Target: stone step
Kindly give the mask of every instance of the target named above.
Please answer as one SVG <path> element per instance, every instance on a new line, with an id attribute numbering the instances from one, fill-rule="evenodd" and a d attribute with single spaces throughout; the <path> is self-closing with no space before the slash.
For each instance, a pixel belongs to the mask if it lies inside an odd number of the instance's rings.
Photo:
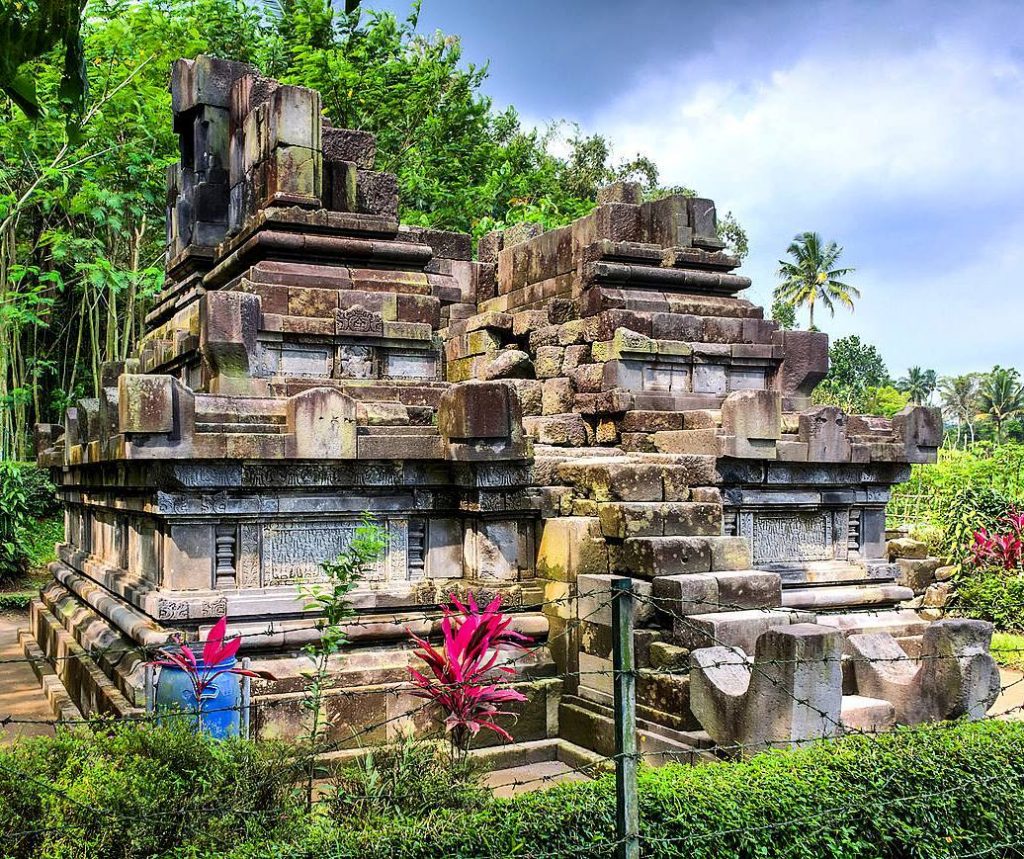
<path id="1" fill-rule="evenodd" d="M 561 698 L 558 711 L 561 738 L 602 755 L 611 756 L 615 754 L 614 718 L 610 699 L 603 703 L 573 695 L 566 695 Z M 712 762 L 714 757 L 688 742 L 692 738 L 687 733 L 674 730 L 663 725 L 637 718 L 637 741 L 638 751 L 646 763 L 656 766 L 672 761 L 688 763 Z"/>
<path id="2" fill-rule="evenodd" d="M 598 511 L 602 532 L 605 537 L 624 539 L 631 537 L 660 536 L 719 536 L 722 532 L 722 508 L 720 504 L 708 502 L 618 502 L 599 503 Z"/>
<path id="3" fill-rule="evenodd" d="M 696 614 L 686 618 L 673 617 L 673 642 L 691 650 L 705 647 L 722 646 L 742 649 L 749 657 L 755 653 L 757 639 L 765 632 L 774 627 L 785 626 L 795 623 L 813 623 L 815 619 L 812 613 L 783 608 L 766 610 L 750 610 Z"/>
<path id="4" fill-rule="evenodd" d="M 912 609 L 892 609 L 890 610 L 853 612 L 845 614 L 826 614 L 821 616 L 818 621 L 822 625 L 833 626 L 848 634 L 886 632 L 898 639 L 919 636 L 927 629 L 929 622 L 921 619 Z"/>
<path id="5" fill-rule="evenodd" d="M 614 554 L 613 562 L 619 570 L 637 576 L 651 578 L 659 576 L 709 572 L 748 570 L 751 566 L 750 543 L 743 537 L 707 536 L 628 537 L 623 543 L 620 551 Z"/>
<path id="6" fill-rule="evenodd" d="M 844 561 L 818 561 L 795 565 L 790 564 L 764 565 L 764 568 L 780 574 L 784 589 L 788 586 L 799 587 L 853 583 L 857 582 L 873 584 L 895 581 L 895 570 L 888 565 L 874 565 L 864 566 Z"/>
<path id="7" fill-rule="evenodd" d="M 830 610 L 854 608 L 868 606 L 892 605 L 913 597 L 913 590 L 894 584 L 857 584 L 852 583 L 844 585 L 797 588 L 783 588 L 782 603 L 785 607 L 813 610 Z"/>

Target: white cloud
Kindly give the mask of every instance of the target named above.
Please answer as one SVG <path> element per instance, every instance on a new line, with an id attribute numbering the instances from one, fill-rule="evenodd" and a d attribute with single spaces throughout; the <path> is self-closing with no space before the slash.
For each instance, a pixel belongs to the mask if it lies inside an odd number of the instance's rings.
<path id="1" fill-rule="evenodd" d="M 971 6 L 970 16 L 935 15 L 936 23 L 922 21 L 914 39 L 863 38 L 868 23 L 861 19 L 844 42 L 841 27 L 815 38 L 821 15 L 807 19 L 804 31 L 780 26 L 777 33 L 761 31 L 760 40 L 785 39 L 788 52 L 773 45 L 771 67 L 751 71 L 743 59 L 760 51 L 749 33 L 712 46 L 708 52 L 639 78 L 590 118 L 586 126 L 610 136 L 620 155 L 642 150 L 656 159 L 666 184 L 686 184 L 717 200 L 720 210 L 732 209 L 749 232 L 753 253 L 745 268 L 755 281 L 754 299 L 765 301 L 774 282 L 774 264 L 795 232 L 813 228 L 844 243 L 865 297 L 855 317 L 826 327 L 837 335 L 853 329 L 877 342 L 896 369 L 912 361 L 950 371 L 999 362 L 1024 364 L 1016 332 L 1024 305 L 1018 280 L 1024 261 L 1024 221 L 1019 217 L 1024 183 L 1024 63 L 1011 42 L 1014 17 L 1002 18 L 1000 8 Z M 873 10 L 881 27 L 897 3 Z M 971 314 L 985 312 L 987 323 L 974 325 Z"/>
<path id="2" fill-rule="evenodd" d="M 869 190 L 885 196 L 939 195 L 953 182 L 984 190 L 1003 189 L 1008 175 L 1019 181 L 1024 174 L 1024 123 L 1024 77 L 1019 66 L 990 53 L 990 47 L 947 39 L 907 55 L 807 56 L 761 80 L 723 79 L 699 81 L 695 63 L 682 64 L 671 74 L 649 79 L 596 116 L 594 125 L 612 135 L 618 149 L 655 151 L 666 178 L 707 185 L 743 209 L 775 205 L 781 191 L 808 206 L 823 206 L 855 192 L 859 197 Z"/>

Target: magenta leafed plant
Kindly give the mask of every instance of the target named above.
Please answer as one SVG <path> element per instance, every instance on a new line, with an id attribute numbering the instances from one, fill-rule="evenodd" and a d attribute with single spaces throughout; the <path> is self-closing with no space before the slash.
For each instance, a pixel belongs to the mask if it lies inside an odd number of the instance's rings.
<path id="1" fill-rule="evenodd" d="M 199 731 L 203 731 L 203 715 L 206 702 L 216 695 L 214 684 L 221 675 L 230 674 L 270 680 L 276 679 L 271 673 L 240 668 L 235 666 L 219 667 L 236 656 L 241 644 L 241 635 L 225 641 L 227 618 L 222 616 L 211 629 L 204 644 L 201 657 L 197 659 L 193 650 L 185 642 L 178 641 L 173 646 L 161 648 L 158 652 L 159 658 L 152 661 L 153 665 L 180 669 L 185 673 L 192 687 L 196 703 L 196 713 Z"/>
<path id="2" fill-rule="evenodd" d="M 1024 558 L 1024 513 L 1012 511 L 1000 520 L 1009 529 L 1002 533 L 992 533 L 983 528 L 975 532 L 971 549 L 973 561 L 978 566 L 998 565 L 1007 570 L 1014 570 L 1020 567 Z"/>
<path id="3" fill-rule="evenodd" d="M 467 606 L 454 597 L 445 609 L 441 625 L 443 645 L 439 650 L 425 640 L 409 633 L 418 648 L 415 653 L 429 667 L 429 675 L 409 667 L 417 690 L 414 694 L 437 703 L 446 714 L 444 725 L 450 736 L 453 750 L 465 754 L 472 738 L 482 729 L 490 730 L 506 741 L 512 741 L 512 736 L 494 721 L 498 715 L 514 715 L 503 707 L 509 703 L 526 701 L 525 696 L 507 686 L 508 678 L 516 674 L 511 666 L 498 664 L 502 651 L 522 649 L 530 642 L 529 638 L 511 629 L 512 618 L 501 611 L 501 596 L 496 596 L 482 611 L 471 594 Z"/>
<path id="4" fill-rule="evenodd" d="M 1008 527 L 1004 532 L 991 532 L 985 527 L 974 532 L 974 542 L 971 546 L 971 556 L 976 566 L 1000 566 L 1005 569 L 1017 569 L 1024 560 L 1024 514 L 1013 510 L 998 521 Z"/>

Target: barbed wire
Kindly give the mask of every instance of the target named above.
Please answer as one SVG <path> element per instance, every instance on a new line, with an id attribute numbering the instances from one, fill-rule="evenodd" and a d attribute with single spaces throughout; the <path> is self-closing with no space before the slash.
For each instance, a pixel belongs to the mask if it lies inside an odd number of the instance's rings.
<path id="1" fill-rule="evenodd" d="M 709 833 L 696 833 L 691 836 L 661 836 L 641 833 L 642 843 L 657 844 L 685 844 L 693 841 L 727 837 L 732 834 L 756 832 L 760 829 L 769 830 L 815 821 L 827 816 L 847 814 L 864 808 L 863 797 L 846 805 L 817 810 L 813 813 L 784 821 L 774 821 L 761 826 L 719 830 Z M 512 790 L 557 783 L 578 774 L 589 777 L 614 763 L 619 757 L 615 755 L 606 755 L 560 771 L 527 778 L 516 778 L 498 785 L 502 789 Z M 349 736 L 326 744 L 315 744 L 315 755 L 324 755 L 357 741 L 362 737 L 397 721 L 412 719 L 417 714 L 432 706 L 434 702 L 428 701 L 422 705 L 363 726 Z M 615 597 L 611 596 L 597 604 L 588 614 L 570 618 L 564 630 L 554 636 L 540 640 L 503 665 L 510 666 L 527 658 L 544 648 L 548 648 L 560 638 L 577 631 L 581 623 L 585 623 L 607 608 Z M 673 601 L 666 598 L 632 593 L 633 599 L 649 604 L 668 616 L 671 621 L 680 623 L 719 646 L 730 647 L 706 627 L 698 626 L 691 617 L 665 606 Z M 668 757 L 689 754 L 718 754 L 743 752 L 761 748 L 761 744 L 734 743 L 695 747 L 691 750 L 663 750 L 636 754 L 638 758 L 646 760 L 656 756 Z M 841 733 L 873 736 L 889 733 L 885 729 L 851 731 L 824 711 L 779 684 L 777 679 L 766 674 L 762 674 L 797 703 L 820 715 L 824 721 L 830 721 Z M 524 854 L 535 857 L 571 856 L 580 853 L 591 853 L 596 849 L 611 849 L 622 843 L 621 839 L 588 843 L 577 850 L 561 849 L 555 852 Z M 356 697 L 371 695 L 408 695 L 411 690 L 404 684 L 393 688 L 363 689 L 333 689 L 328 694 Z M 961 790 L 964 785 L 953 785 L 945 789 L 892 798 L 892 802 L 942 797 Z M 634 669 L 634 674 L 677 677 L 688 673 L 688 668 L 645 667 Z M 592 669 L 573 671 L 558 671 L 559 678 L 597 676 L 609 676 L 614 678 L 617 673 L 614 669 Z M 750 664 L 750 671 L 757 672 L 763 665 L 808 662 L 820 663 L 830 661 L 828 657 L 801 659 L 774 659 Z M 915 656 L 887 657 L 866 660 L 870 662 L 898 662 L 917 663 L 928 658 L 956 658 L 939 654 Z M 992 845 L 974 853 L 962 854 L 957 859 L 974 859 L 1015 845 L 1015 841 L 999 845 Z M 580 598 L 576 595 L 535 603 L 537 607 L 555 604 L 564 604 Z M 251 813 L 250 809 L 219 808 L 205 810 L 201 813 Z M 1023 703 L 988 716 L 995 719 L 1024 709 Z M 54 830 L 54 827 L 44 827 L 37 830 L 26 830 L 12 835 L 26 836 Z M 8 719 L 0 719 L 0 724 L 16 724 L 29 721 L 38 723 L 39 720 Z M 1022 682 L 1024 678 L 1019 678 L 999 688 L 1002 692 Z M 793 744 L 767 742 L 763 745 L 769 748 Z M 266 631 L 242 633 L 246 636 L 266 636 Z M 188 716 L 188 711 L 173 711 L 169 716 Z M 701 602 L 721 608 L 722 602 L 706 600 Z M 440 618 L 439 612 L 430 612 L 429 619 L 436 620 Z M 82 723 L 95 724 L 98 719 L 82 719 Z M 386 795 L 378 792 L 366 797 L 370 799 Z M 393 614 L 401 620 L 408 620 L 408 615 Z M 18 661 L 37 662 L 41 659 L 37 657 Z M 972 784 L 988 783 L 991 779 L 986 779 L 982 782 L 975 780 Z M 102 813 L 102 809 L 90 808 L 94 813 Z M 56 719 L 52 724 L 69 724 Z M 218 710 L 203 710 L 205 715 Z M 735 664 L 731 660 L 718 665 Z M 450 687 L 463 684 L 439 684 Z M 897 776 L 893 772 L 886 783 Z M 84 652 L 80 658 L 94 654 Z M 236 711 L 239 707 L 222 708 Z M 334 801 L 329 799 L 321 799 L 316 802 Z M 367 623 L 380 623 L 367 619 Z M 838 657 L 836 661 L 842 661 L 845 657 Z M 595 596 L 593 591 L 585 596 Z M 1015 652 L 1015 648 L 1003 652 Z M 357 800 L 360 794 L 352 794 Z"/>

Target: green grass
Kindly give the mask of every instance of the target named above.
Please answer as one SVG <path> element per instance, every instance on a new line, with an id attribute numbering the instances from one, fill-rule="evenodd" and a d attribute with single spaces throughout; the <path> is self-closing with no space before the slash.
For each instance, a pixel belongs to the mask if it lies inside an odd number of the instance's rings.
<path id="1" fill-rule="evenodd" d="M 995 632 L 993 636 L 991 648 L 992 655 L 1000 666 L 1024 672 L 1024 635 L 1009 633 Z"/>
<path id="2" fill-rule="evenodd" d="M 38 590 L 33 590 L 29 591 L 9 592 L 0 593 L 0 612 L 26 611 L 32 599 L 38 594 Z"/>

